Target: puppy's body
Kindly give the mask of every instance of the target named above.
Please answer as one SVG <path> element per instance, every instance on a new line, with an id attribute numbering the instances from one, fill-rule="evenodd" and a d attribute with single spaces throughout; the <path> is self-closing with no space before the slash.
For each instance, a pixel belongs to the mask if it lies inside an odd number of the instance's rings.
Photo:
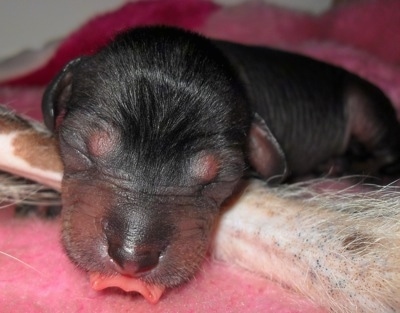
<path id="1" fill-rule="evenodd" d="M 147 283 L 171 287 L 190 279 L 200 264 L 208 247 L 209 237 L 220 206 L 236 189 L 247 167 L 251 166 L 261 177 L 282 179 L 311 171 L 330 159 L 344 154 L 374 158 L 380 169 L 390 170 L 399 156 L 398 125 L 389 101 L 376 87 L 345 71 L 307 58 L 272 50 L 209 40 L 194 34 L 171 28 L 155 27 L 136 29 L 121 35 L 97 54 L 72 61 L 50 85 L 44 97 L 43 106 L 46 124 L 57 132 L 65 171 L 62 186 L 63 210 L 63 241 L 69 257 L 82 269 L 107 275 L 122 274 L 138 277 Z"/>
<path id="2" fill-rule="evenodd" d="M 261 116 L 283 150 L 287 163 L 287 174 L 300 175 L 315 170 L 320 165 L 333 158 L 347 153 L 349 163 L 355 161 L 353 153 L 357 154 L 356 158 L 379 157 L 384 148 L 385 157 L 398 158 L 399 143 L 394 134 L 400 129 L 390 102 L 379 89 L 366 81 L 342 69 L 302 56 L 263 47 L 249 47 L 226 42 L 216 42 L 217 45 L 229 59 L 239 75 L 240 80 L 246 91 L 246 95 L 252 112 Z M 359 152 L 359 144 L 370 151 Z M 382 160 L 375 160 L 382 165 Z"/>

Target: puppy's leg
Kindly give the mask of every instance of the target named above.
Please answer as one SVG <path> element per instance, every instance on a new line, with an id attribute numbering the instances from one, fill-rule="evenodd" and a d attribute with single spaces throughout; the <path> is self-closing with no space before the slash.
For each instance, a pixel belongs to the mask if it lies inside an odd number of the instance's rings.
<path id="1" fill-rule="evenodd" d="M 388 313 L 400 312 L 400 248 L 400 212 L 398 204 L 399 189 L 388 187 L 378 190 L 359 192 L 346 192 L 335 190 L 321 190 L 300 185 L 281 185 L 275 188 L 266 188 L 261 182 L 253 181 L 240 198 L 222 215 L 213 246 L 213 253 L 216 258 L 239 266 L 262 276 L 272 279 L 293 290 L 302 294 L 330 312 L 341 313 L 360 312 L 375 312 Z M 330 182 L 322 180 L 323 184 Z"/>
<path id="2" fill-rule="evenodd" d="M 60 213 L 60 201 L 58 193 L 51 189 L 59 190 L 61 185 L 62 167 L 54 139 L 42 124 L 18 116 L 9 109 L 0 105 L 0 144 L 1 148 L 0 163 L 0 203 L 12 203 L 16 204 L 16 213 L 20 216 L 24 216 L 33 213 L 45 217 L 51 217 Z M 49 186 L 50 188 L 43 186 L 42 184 Z M 33 181 L 40 182 L 35 184 Z"/>
<path id="3" fill-rule="evenodd" d="M 57 190 L 61 189 L 61 180 L 63 167 L 59 155 L 55 140 L 48 130 L 41 124 L 18 116 L 9 109 L 4 106 L 0 106 L 0 145 L 2 149 L 0 159 L 0 171 L 6 172 L 32 180 L 48 186 Z"/>

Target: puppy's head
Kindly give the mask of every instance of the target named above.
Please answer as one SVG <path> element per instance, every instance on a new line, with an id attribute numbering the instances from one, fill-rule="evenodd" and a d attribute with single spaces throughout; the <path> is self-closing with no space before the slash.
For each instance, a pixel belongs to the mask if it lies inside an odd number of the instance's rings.
<path id="1" fill-rule="evenodd" d="M 62 185 L 63 215 L 63 243 L 70 258 L 80 267 L 90 272 L 109 274 L 119 273 L 139 277 L 146 282 L 170 287 L 175 286 L 191 278 L 204 257 L 208 246 L 210 234 L 221 203 L 230 196 L 242 175 L 244 167 L 244 145 L 250 122 L 242 92 L 229 65 L 212 44 L 200 36 L 170 28 L 154 27 L 137 29 L 120 35 L 109 45 L 95 55 L 75 60 L 68 64 L 49 86 L 43 100 L 43 110 L 46 124 L 57 133 L 65 170 Z"/>

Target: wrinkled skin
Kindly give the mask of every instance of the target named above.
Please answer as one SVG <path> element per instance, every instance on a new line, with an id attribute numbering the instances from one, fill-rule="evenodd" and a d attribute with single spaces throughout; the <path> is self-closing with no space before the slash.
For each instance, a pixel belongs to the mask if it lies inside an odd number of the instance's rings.
<path id="1" fill-rule="evenodd" d="M 108 275 L 120 274 L 137 277 L 147 283 L 172 287 L 189 280 L 200 266 L 207 250 L 211 233 L 221 204 L 240 188 L 241 179 L 250 167 L 260 176 L 274 182 L 312 171 L 338 157 L 372 158 L 378 165 L 378 170 L 390 168 L 400 157 L 400 144 L 396 134 L 399 128 L 389 101 L 376 87 L 345 71 L 310 59 L 268 49 L 252 48 L 208 39 L 173 28 L 151 27 L 133 30 L 119 36 L 106 47 L 93 56 L 77 59 L 68 64 L 49 86 L 42 100 L 45 122 L 58 136 L 64 168 L 62 187 L 63 243 L 68 255 L 77 266 L 87 271 Z"/>

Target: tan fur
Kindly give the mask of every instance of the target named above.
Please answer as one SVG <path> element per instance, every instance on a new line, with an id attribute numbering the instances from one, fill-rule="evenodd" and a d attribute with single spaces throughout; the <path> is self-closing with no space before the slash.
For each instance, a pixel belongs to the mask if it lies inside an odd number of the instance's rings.
<path id="1" fill-rule="evenodd" d="M 25 132 L 20 134 L 15 138 L 13 143 L 15 151 L 16 156 L 20 157 L 26 161 L 32 166 L 36 168 L 49 170 L 57 172 L 61 172 L 63 170 L 62 166 L 61 161 L 58 156 L 59 155 L 55 139 L 52 137 L 47 136 L 43 134 L 39 134 L 32 132 Z M 33 146 L 35 148 L 25 148 Z"/>
<path id="2" fill-rule="evenodd" d="M 23 159 L 33 166 L 37 168 L 50 170 L 60 172 L 62 171 L 62 165 L 55 139 L 49 131 L 41 123 L 25 118 L 18 116 L 7 108 L 0 105 L 0 134 L 9 134 L 13 133 L 17 134 L 13 143 L 15 155 Z"/>
<path id="3" fill-rule="evenodd" d="M 317 304 L 334 312 L 400 312 L 400 191 L 394 187 L 389 187 L 363 192 L 328 190 L 316 192 L 312 185 L 282 186 L 272 189 L 257 181 L 252 181 L 244 193 L 222 217 L 213 247 L 215 258 L 233 263 L 258 274 L 272 279 L 312 300 Z"/>
<path id="4" fill-rule="evenodd" d="M 0 144 L 2 148 L 2 154 L 0 157 L 0 170 L 4 171 L 28 178 L 49 186 L 58 190 L 60 190 L 61 177 L 63 168 L 56 143 L 55 139 L 47 129 L 40 123 L 18 116 L 4 106 L 0 106 Z"/>

